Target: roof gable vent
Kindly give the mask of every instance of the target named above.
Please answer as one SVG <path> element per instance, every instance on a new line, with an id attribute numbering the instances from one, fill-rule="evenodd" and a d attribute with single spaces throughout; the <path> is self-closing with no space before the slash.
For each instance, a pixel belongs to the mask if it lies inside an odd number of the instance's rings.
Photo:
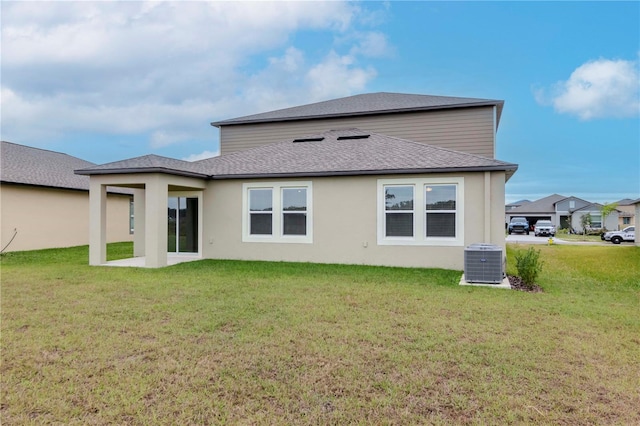
<path id="1" fill-rule="evenodd" d="M 349 135 L 341 136 L 337 137 L 337 140 L 346 140 L 365 139 L 370 137 L 370 135 L 368 134 L 359 134 L 355 135 Z"/>
<path id="2" fill-rule="evenodd" d="M 302 138 L 294 139 L 293 141 L 294 143 L 303 142 L 317 142 L 321 141 L 325 139 L 324 137 L 310 137 L 306 138 Z"/>

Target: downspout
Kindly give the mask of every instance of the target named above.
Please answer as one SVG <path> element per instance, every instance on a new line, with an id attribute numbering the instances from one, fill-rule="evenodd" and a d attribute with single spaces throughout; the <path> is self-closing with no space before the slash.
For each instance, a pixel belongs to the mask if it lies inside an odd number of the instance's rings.
<path id="1" fill-rule="evenodd" d="M 492 219 L 491 210 L 491 174 L 489 171 L 485 171 L 484 174 L 484 219 L 484 236 L 483 240 L 487 243 L 491 243 L 491 223 Z"/>
<path id="2" fill-rule="evenodd" d="M 492 121 L 493 127 L 493 146 L 492 151 L 493 153 L 492 158 L 495 159 L 497 154 L 496 149 L 496 144 L 497 124 L 497 106 L 494 105 L 493 108 L 493 123 Z"/>

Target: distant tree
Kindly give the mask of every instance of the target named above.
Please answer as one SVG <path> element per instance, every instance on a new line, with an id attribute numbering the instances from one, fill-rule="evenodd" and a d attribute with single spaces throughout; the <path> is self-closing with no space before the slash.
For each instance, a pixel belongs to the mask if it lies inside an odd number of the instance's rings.
<path id="1" fill-rule="evenodd" d="M 601 209 L 602 220 L 602 224 L 603 232 L 607 230 L 605 225 L 607 216 L 608 216 L 614 211 L 615 211 L 618 205 L 617 203 L 610 203 L 612 204 L 605 203 Z"/>

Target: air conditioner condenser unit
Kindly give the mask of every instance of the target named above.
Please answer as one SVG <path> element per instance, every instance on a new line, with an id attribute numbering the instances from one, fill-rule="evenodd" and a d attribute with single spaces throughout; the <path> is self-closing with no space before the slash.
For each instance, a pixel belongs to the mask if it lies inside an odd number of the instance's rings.
<path id="1" fill-rule="evenodd" d="M 466 282 L 501 284 L 505 276 L 505 259 L 502 247 L 494 245 L 477 243 L 469 245 L 465 248 L 464 259 L 464 274 Z"/>

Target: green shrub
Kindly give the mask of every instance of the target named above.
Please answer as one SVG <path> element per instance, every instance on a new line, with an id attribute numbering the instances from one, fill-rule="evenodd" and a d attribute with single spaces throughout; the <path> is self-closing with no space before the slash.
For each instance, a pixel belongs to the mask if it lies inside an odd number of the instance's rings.
<path id="1" fill-rule="evenodd" d="M 533 287 L 536 279 L 542 268 L 543 262 L 539 259 L 540 255 L 540 251 L 536 250 L 531 246 L 527 251 L 518 253 L 515 255 L 516 263 L 516 267 L 518 271 L 518 274 L 522 279 L 525 285 L 529 287 Z"/>

